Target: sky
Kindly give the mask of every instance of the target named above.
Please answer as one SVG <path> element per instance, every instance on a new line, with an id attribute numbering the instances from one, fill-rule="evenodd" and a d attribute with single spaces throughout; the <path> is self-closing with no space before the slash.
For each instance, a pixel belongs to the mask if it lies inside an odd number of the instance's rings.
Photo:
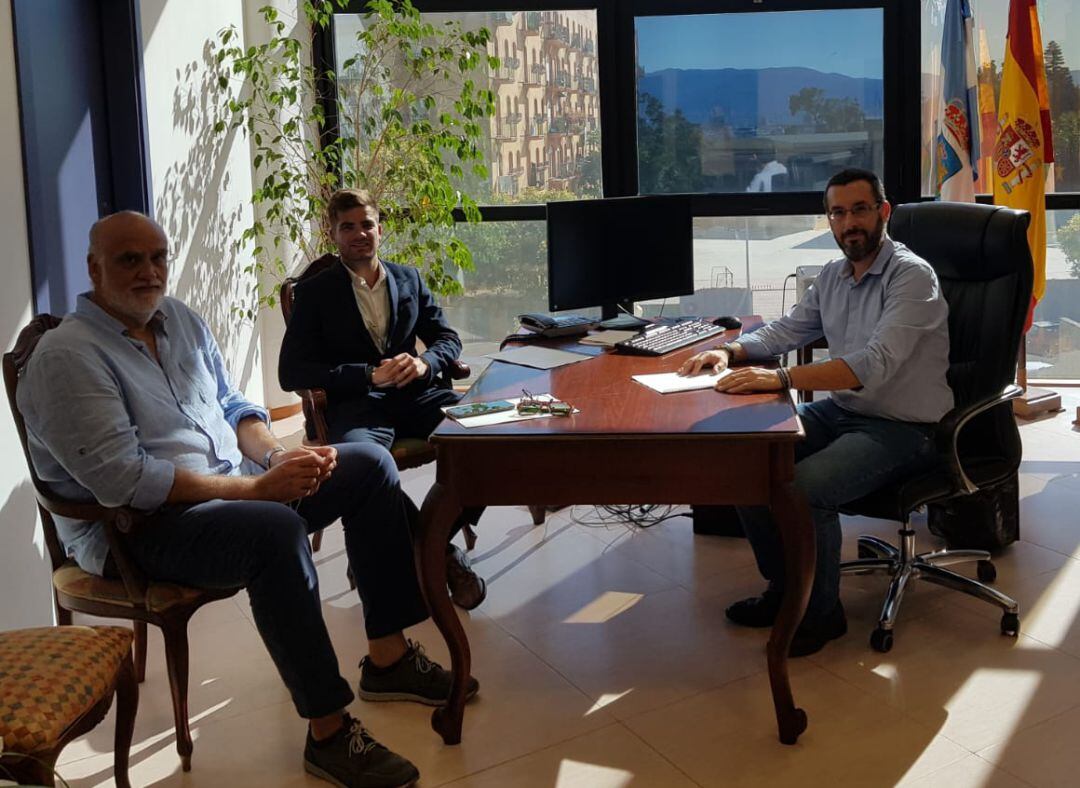
<path id="1" fill-rule="evenodd" d="M 1080 0 L 1037 0 L 1043 46 L 1053 39 L 1061 45 L 1067 66 L 1072 70 L 1080 70 Z M 984 28 L 991 57 L 1000 65 L 1003 61 L 1008 22 L 1008 0 L 971 0 L 976 28 Z M 941 17 L 947 0 L 921 0 L 923 13 L 922 40 L 924 71 L 928 71 L 928 53 L 931 46 L 940 46 L 941 32 Z"/>
<path id="2" fill-rule="evenodd" d="M 834 72 L 853 77 L 883 78 L 882 35 L 882 13 L 880 9 L 834 10 L 709 14 L 700 15 L 639 17 L 636 24 L 639 65 L 648 73 L 667 68 L 693 69 L 795 67 L 808 67 L 825 73 Z"/>

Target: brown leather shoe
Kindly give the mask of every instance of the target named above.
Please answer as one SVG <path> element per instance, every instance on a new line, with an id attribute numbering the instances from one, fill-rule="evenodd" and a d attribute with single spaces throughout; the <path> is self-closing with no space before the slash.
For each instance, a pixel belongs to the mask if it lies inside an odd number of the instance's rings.
<path id="1" fill-rule="evenodd" d="M 450 545 L 446 555 L 446 563 L 447 583 L 450 593 L 451 600 L 460 607 L 466 610 L 472 610 L 479 606 L 486 597 L 486 582 L 474 572 L 471 566 L 471 562 L 465 552 L 455 545 Z"/>

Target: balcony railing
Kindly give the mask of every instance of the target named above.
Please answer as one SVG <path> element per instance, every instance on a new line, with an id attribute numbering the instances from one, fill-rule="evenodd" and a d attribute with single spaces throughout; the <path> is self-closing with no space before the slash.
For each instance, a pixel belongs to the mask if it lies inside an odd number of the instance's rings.
<path id="1" fill-rule="evenodd" d="M 596 93 L 597 91 L 596 79 L 593 77 L 582 77 L 580 81 L 582 89 L 589 93 Z"/>
<path id="2" fill-rule="evenodd" d="M 492 12 L 492 19 L 494 25 L 501 26 L 510 25 L 514 23 L 514 14 L 511 12 Z"/>
<path id="3" fill-rule="evenodd" d="M 528 122 L 528 135 L 534 137 L 543 137 L 546 131 L 547 122 L 545 118 L 535 117 Z"/>
<path id="4" fill-rule="evenodd" d="M 522 121 L 522 112 L 514 112 L 503 115 L 502 120 L 504 124 L 515 126 Z"/>
<path id="5" fill-rule="evenodd" d="M 503 175 L 498 177 L 496 187 L 498 193 L 515 197 L 518 193 L 518 178 L 513 175 Z"/>
<path id="6" fill-rule="evenodd" d="M 531 187 L 542 188 L 546 181 L 546 164 L 540 165 L 532 163 L 529 168 L 528 185 Z"/>
<path id="7" fill-rule="evenodd" d="M 501 58 L 500 65 L 493 76 L 495 79 L 505 81 L 512 81 L 516 79 L 517 75 L 517 70 L 520 66 L 521 62 L 520 58 L 513 57 Z"/>
<path id="8" fill-rule="evenodd" d="M 570 75 L 564 72 L 557 72 L 554 76 L 554 84 L 558 87 L 569 88 L 570 84 Z"/>
<path id="9" fill-rule="evenodd" d="M 582 34 L 579 32 L 577 32 L 572 35 L 570 43 L 571 47 L 579 49 L 582 48 L 583 38 Z"/>
<path id="10" fill-rule="evenodd" d="M 544 85 L 546 82 L 546 70 L 543 64 L 539 63 L 534 63 L 529 69 L 526 78 L 527 84 L 534 85 Z"/>
<path id="11" fill-rule="evenodd" d="M 526 13 L 525 27 L 526 35 L 532 35 L 539 34 L 541 29 L 541 20 L 542 22 L 541 12 L 535 11 L 531 11 Z"/>
<path id="12" fill-rule="evenodd" d="M 518 137 L 517 124 L 513 124 L 504 122 L 498 122 L 496 128 L 494 138 L 501 141 L 514 140 Z"/>
<path id="13" fill-rule="evenodd" d="M 580 172 L 580 167 L 574 162 L 565 162 L 553 168 L 551 176 L 552 180 L 564 180 L 576 177 Z"/>
<path id="14" fill-rule="evenodd" d="M 583 48 L 586 54 L 591 55 L 595 54 L 595 43 L 591 38 L 585 41 Z"/>
<path id="15" fill-rule="evenodd" d="M 542 25 L 541 34 L 544 39 L 551 40 L 555 40 L 569 45 L 570 37 L 569 26 L 561 26 L 551 22 L 547 22 Z"/>

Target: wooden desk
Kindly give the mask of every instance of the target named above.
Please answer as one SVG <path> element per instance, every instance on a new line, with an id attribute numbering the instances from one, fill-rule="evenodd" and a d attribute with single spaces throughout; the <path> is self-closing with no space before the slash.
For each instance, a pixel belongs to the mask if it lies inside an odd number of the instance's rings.
<path id="1" fill-rule="evenodd" d="M 726 395 L 710 390 L 661 395 L 629 379 L 633 374 L 676 370 L 691 353 L 738 337 L 735 331 L 663 357 L 619 355 L 565 341 L 557 346 L 595 354 L 589 360 L 545 371 L 495 361 L 478 379 L 462 402 L 483 401 L 521 396 L 522 387 L 535 394 L 550 393 L 581 410 L 577 415 L 468 429 L 446 419 L 430 438 L 438 450 L 436 479 L 423 504 L 416 549 L 418 569 L 433 618 L 449 647 L 454 678 L 449 705 L 434 711 L 431 724 L 447 744 L 460 743 L 466 678 L 470 670 L 469 645 L 445 586 L 445 546 L 451 525 L 464 505 L 526 505 L 539 501 L 554 504 L 768 504 L 774 511 L 785 549 L 787 592 L 767 647 L 767 662 L 781 741 L 792 745 L 807 725 L 805 713 L 794 705 L 787 670 L 787 649 L 808 602 L 815 561 L 814 532 L 808 508 L 793 488 L 794 446 L 805 436 L 788 394 Z M 739 467 L 738 475 L 722 470 Z"/>

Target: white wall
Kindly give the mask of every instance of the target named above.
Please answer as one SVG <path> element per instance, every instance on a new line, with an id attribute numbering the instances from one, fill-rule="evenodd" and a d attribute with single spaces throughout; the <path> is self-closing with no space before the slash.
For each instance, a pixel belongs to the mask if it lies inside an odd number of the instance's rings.
<path id="1" fill-rule="evenodd" d="M 245 47 L 265 40 L 268 32 L 256 10 L 268 0 L 244 0 L 240 3 L 222 3 L 217 0 L 140 0 L 149 139 L 155 215 L 179 253 L 170 276 L 170 291 L 202 314 L 218 338 L 233 378 L 251 399 L 275 408 L 296 402 L 295 396 L 281 391 L 276 382 L 277 355 L 284 328 L 279 310 L 265 310 L 255 326 L 236 317 L 231 307 L 244 301 L 255 280 L 242 270 L 250 263 L 250 245 L 236 249 L 240 234 L 251 224 L 252 150 L 243 130 L 214 134 L 214 122 L 229 119 L 223 108 L 228 95 L 240 89 L 235 82 L 223 90 L 218 85 L 212 45 L 221 30 L 233 25 Z M 298 0 L 273 0 L 286 17 L 296 15 Z"/>
<path id="2" fill-rule="evenodd" d="M 0 407 L 0 571 L 0 631 L 15 628 L 53 624 L 50 571 L 29 478 L 6 400 Z M 0 247 L 3 251 L 4 286 L 0 288 L 0 344 L 5 351 L 12 347 L 19 330 L 30 318 L 32 309 L 30 269 L 16 79 L 10 2 L 0 2 Z"/>

